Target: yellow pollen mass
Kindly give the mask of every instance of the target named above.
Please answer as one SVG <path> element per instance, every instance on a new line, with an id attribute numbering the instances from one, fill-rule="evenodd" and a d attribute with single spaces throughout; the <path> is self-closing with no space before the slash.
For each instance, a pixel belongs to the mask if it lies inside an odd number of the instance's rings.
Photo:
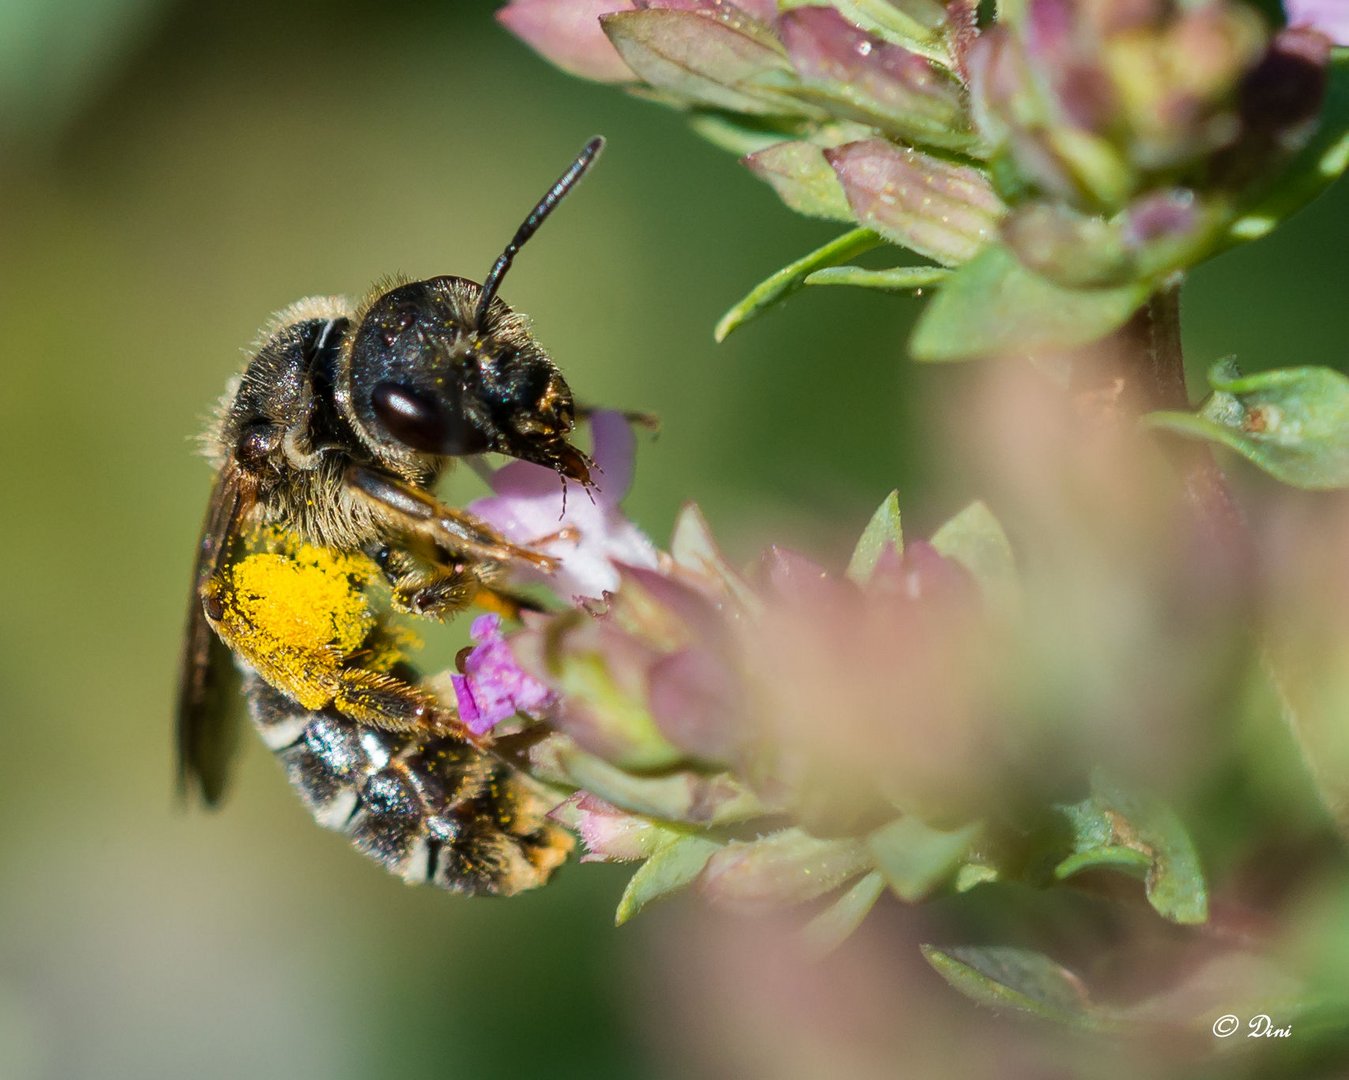
<path id="1" fill-rule="evenodd" d="M 298 545 L 292 553 L 254 553 L 236 562 L 231 569 L 234 602 L 245 623 L 257 633 L 281 645 L 305 651 L 335 648 L 345 655 L 357 651 L 374 628 L 376 619 L 360 586 L 370 577 L 368 561 L 361 557 L 349 556 L 308 545 Z"/>

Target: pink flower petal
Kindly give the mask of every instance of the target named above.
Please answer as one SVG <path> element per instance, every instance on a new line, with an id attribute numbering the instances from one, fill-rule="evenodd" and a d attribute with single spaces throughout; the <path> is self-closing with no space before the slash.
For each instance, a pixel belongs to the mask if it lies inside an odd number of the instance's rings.
<path id="1" fill-rule="evenodd" d="M 546 58 L 564 70 L 579 76 L 605 82 L 633 81 L 635 77 L 599 27 L 599 16 L 618 11 L 629 10 L 634 6 L 627 0 L 513 0 L 507 6 L 497 11 L 496 18 L 500 23 Z"/>
<path id="2" fill-rule="evenodd" d="M 1338 45 L 1349 45 L 1349 3 L 1344 0 L 1285 0 L 1284 5 L 1290 27 L 1301 27 L 1314 29 L 1323 33 Z"/>
<path id="3" fill-rule="evenodd" d="M 570 484 L 566 494 L 556 472 L 527 462 L 512 462 L 494 473 L 490 482 L 496 495 L 475 501 L 468 509 L 473 514 L 492 525 L 517 544 L 532 547 L 560 560 L 562 568 L 551 576 L 521 570 L 514 575 L 521 581 L 543 582 L 565 597 L 601 598 L 619 586 L 618 563 L 655 568 L 658 556 L 652 541 L 624 516 L 619 504 L 632 482 L 636 440 L 626 420 L 619 413 L 599 412 L 591 420 L 596 486 L 588 491 Z M 566 528 L 576 535 L 539 544 L 540 540 Z"/>
<path id="4" fill-rule="evenodd" d="M 633 861 L 649 857 L 662 837 L 660 831 L 649 821 L 626 813 L 615 806 L 591 794 L 583 792 L 574 797 L 578 821 L 577 829 L 586 848 L 582 862 Z"/>
<path id="5" fill-rule="evenodd" d="M 745 694 L 724 653 L 717 655 L 708 649 L 695 647 L 680 651 L 655 663 L 648 676 L 648 692 L 651 714 L 663 734 L 680 749 L 703 761 L 728 761 L 745 732 L 738 722 Z"/>
<path id="6" fill-rule="evenodd" d="M 499 723 L 518 714 L 539 717 L 553 702 L 552 692 L 518 665 L 500 629 L 500 617 L 491 614 L 478 617 L 473 623 L 470 632 L 477 644 L 465 659 L 463 673 L 450 676 L 456 697 L 461 721 L 475 735 L 484 735 Z"/>
<path id="7" fill-rule="evenodd" d="M 790 598 L 821 589 L 829 579 L 828 573 L 823 566 L 803 555 L 773 544 L 764 554 L 762 562 L 768 585 L 785 598 Z"/>
<path id="8" fill-rule="evenodd" d="M 729 9 L 713 15 L 699 5 L 692 10 L 650 8 L 606 16 L 600 24 L 626 62 L 647 83 L 674 96 L 700 105 L 757 115 L 775 115 L 803 108 L 776 87 L 792 71 L 778 41 L 761 22 Z"/>

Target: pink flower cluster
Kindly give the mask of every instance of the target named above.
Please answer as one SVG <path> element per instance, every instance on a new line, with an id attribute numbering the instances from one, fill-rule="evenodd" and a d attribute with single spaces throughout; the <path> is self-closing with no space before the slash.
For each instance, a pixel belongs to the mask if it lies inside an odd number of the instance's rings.
<path id="1" fill-rule="evenodd" d="M 770 548 L 747 573 L 738 572 L 722 556 L 696 508 L 685 509 L 668 552 L 659 552 L 622 513 L 617 502 L 631 480 L 633 443 L 620 416 L 602 413 L 595 418 L 594 455 L 603 476 L 594 501 L 571 497 L 563 518 L 556 476 L 537 466 L 513 462 L 492 479 L 497 495 L 470 507 L 519 542 L 538 535 L 545 522 L 576 534 L 551 548 L 561 564 L 552 588 L 574 606 L 558 614 L 528 619 L 525 628 L 504 640 L 491 616 L 474 623 L 475 646 L 455 682 L 465 723 L 477 733 L 518 712 L 546 721 L 580 750 L 623 769 L 724 770 L 748 783 L 759 803 L 787 808 L 822 825 L 892 815 L 897 783 L 918 805 L 959 803 L 962 785 L 948 782 L 943 762 L 967 769 L 987 742 L 973 684 L 960 673 L 985 642 L 985 607 L 967 569 L 925 541 L 902 544 L 897 532 L 878 534 L 844 577 L 783 548 Z M 723 801 L 741 797 L 740 789 L 714 786 L 690 797 L 687 814 L 714 815 Z"/>

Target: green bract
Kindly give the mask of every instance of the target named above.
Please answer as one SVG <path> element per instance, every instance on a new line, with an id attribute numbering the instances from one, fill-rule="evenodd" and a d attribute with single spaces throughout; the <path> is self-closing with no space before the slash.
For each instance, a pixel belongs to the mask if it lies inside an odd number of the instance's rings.
<path id="1" fill-rule="evenodd" d="M 1208 915 L 1207 891 L 1193 843 L 1173 812 L 1154 798 L 1126 791 L 1099 771 L 1092 777 L 1092 795 L 1081 803 L 1061 808 L 1073 828 L 1073 854 L 1059 862 L 1054 871 L 1056 878 L 1065 879 L 1090 869 L 1118 870 L 1144 878 L 1148 900 L 1161 916 L 1177 923 L 1193 924 L 1206 922 Z"/>
<path id="2" fill-rule="evenodd" d="M 1306 489 L 1331 489 L 1349 486 L 1349 378 L 1331 369 L 1314 367 L 1278 369 L 1242 377 L 1233 358 L 1215 363 L 1208 376 L 1213 392 L 1196 414 L 1160 412 L 1149 415 L 1146 422 L 1157 428 L 1190 437 L 1211 440 L 1231 448 L 1282 482 Z"/>

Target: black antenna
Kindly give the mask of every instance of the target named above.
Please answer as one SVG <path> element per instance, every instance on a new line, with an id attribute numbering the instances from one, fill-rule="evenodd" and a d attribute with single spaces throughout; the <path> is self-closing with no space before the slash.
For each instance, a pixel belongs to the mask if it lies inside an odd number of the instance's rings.
<path id="1" fill-rule="evenodd" d="M 599 135 L 589 141 L 578 156 L 531 211 L 495 263 L 484 281 L 474 323 L 478 330 L 482 328 L 489 308 L 505 275 L 522 246 L 530 239 L 563 198 L 577 183 L 593 163 L 604 146 L 605 140 Z"/>

